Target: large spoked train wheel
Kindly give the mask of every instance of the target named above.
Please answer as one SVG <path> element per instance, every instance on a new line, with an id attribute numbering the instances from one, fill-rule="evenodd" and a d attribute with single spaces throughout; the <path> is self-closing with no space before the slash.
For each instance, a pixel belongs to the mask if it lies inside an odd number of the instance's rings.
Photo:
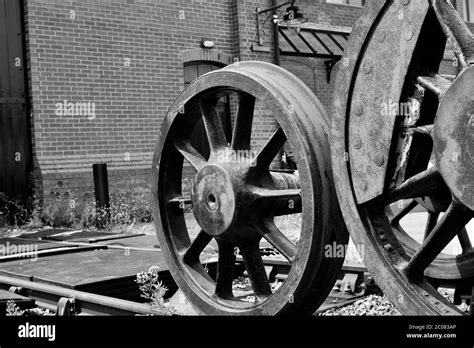
<path id="1" fill-rule="evenodd" d="M 342 211 L 350 233 L 356 244 L 364 246 L 364 258 L 367 267 L 385 293 L 403 314 L 451 315 L 463 313 L 458 306 L 463 293 L 471 294 L 474 283 L 474 251 L 471 244 L 474 201 L 474 169 L 473 165 L 474 127 L 474 37 L 449 0 L 415 1 L 370 1 L 355 27 L 339 69 L 333 102 L 331 152 L 335 180 Z M 442 61 L 447 43 L 452 48 L 459 63 L 457 75 L 443 75 Z M 447 292 L 456 296 L 443 296 Z"/>
<path id="2" fill-rule="evenodd" d="M 155 223 L 160 244 L 175 281 L 191 302 L 204 314 L 216 314 L 269 315 L 285 313 L 312 314 L 329 294 L 344 260 L 324 257 L 324 246 L 334 242 L 346 244 L 348 237 L 337 203 L 330 165 L 327 115 L 315 96 L 305 85 L 288 72 L 276 66 L 260 62 L 242 62 L 202 76 L 188 86 L 176 100 L 166 116 L 155 152 L 153 166 L 153 195 Z M 277 286 L 269 281 L 259 248 L 264 241 L 291 263 L 291 268 L 285 281 Z M 241 296 L 233 288 L 236 249 L 242 256 L 250 283 L 250 296 Z M 271 164 L 284 145 L 294 151 L 297 173 L 273 172 Z M 230 108 L 236 115 L 231 140 L 226 136 L 217 107 L 223 99 L 234 101 Z M 192 145 L 192 132 L 201 121 L 203 123 L 209 146 L 208 154 Z M 204 255 L 214 246 L 218 252 L 217 276 L 213 279 L 202 265 Z M 259 138 L 266 126 L 261 117 L 273 117 L 278 126 L 265 142 Z M 186 168 L 194 170 L 190 197 L 185 194 L 182 182 Z M 278 222 L 287 215 L 293 218 L 287 221 L 300 227 L 297 235 L 285 231 Z"/>

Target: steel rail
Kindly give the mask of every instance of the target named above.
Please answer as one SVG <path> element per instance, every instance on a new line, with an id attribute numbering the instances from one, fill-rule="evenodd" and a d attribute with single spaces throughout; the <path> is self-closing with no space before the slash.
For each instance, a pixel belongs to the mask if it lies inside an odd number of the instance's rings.
<path id="1" fill-rule="evenodd" d="M 65 303 L 65 299 L 70 299 L 69 303 L 73 308 L 73 312 L 79 315 L 110 315 L 114 316 L 131 315 L 160 315 L 160 313 L 152 309 L 149 305 L 85 292 L 52 285 L 38 283 L 36 282 L 0 275 L 0 289 L 9 290 L 12 286 L 22 290 L 19 294 L 35 299 L 38 305 L 44 308 L 51 309 L 55 308 L 58 313 L 60 302 Z"/>

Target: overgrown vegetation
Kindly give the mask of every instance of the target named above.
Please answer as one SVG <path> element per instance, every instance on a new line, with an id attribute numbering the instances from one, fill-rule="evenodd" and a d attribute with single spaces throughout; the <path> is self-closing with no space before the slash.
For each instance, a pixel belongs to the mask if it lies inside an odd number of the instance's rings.
<path id="1" fill-rule="evenodd" d="M 152 307 L 158 314 L 165 315 L 170 315 L 174 314 L 174 310 L 170 306 L 165 303 L 164 297 L 168 289 L 162 282 L 159 278 L 159 274 L 160 268 L 157 266 L 151 266 L 148 271 L 138 273 L 135 281 L 138 285 L 141 293 L 141 297 L 147 299 Z"/>
<path id="2" fill-rule="evenodd" d="M 15 226 L 18 225 L 23 225 L 29 221 L 30 213 L 32 209 L 31 208 L 32 202 L 22 202 L 17 199 L 10 199 L 4 194 L 0 191 L 0 226 L 11 225 Z"/>
<path id="3" fill-rule="evenodd" d="M 16 303 L 12 300 L 8 300 L 7 302 L 6 309 L 6 316 L 21 316 L 25 314 L 25 311 L 20 309 Z"/>
<path id="4" fill-rule="evenodd" d="M 110 194 L 110 206 L 106 208 L 96 209 L 95 197 L 93 192 L 80 192 L 75 188 L 70 188 L 67 183 L 59 182 L 50 192 L 45 194 L 41 202 L 36 196 L 26 202 L 8 198 L 0 192 L 0 227 L 7 225 L 12 226 L 23 226 L 36 227 L 45 226 L 69 228 L 83 228 L 92 229 L 96 228 L 108 230 L 117 225 L 128 225 L 138 223 L 152 222 L 152 213 L 149 198 L 149 189 L 139 185 L 135 185 L 130 179 L 126 185 L 119 190 Z"/>

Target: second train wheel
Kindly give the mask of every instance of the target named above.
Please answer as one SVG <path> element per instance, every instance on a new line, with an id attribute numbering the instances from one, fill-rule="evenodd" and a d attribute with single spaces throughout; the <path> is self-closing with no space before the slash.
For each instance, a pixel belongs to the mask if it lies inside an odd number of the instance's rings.
<path id="1" fill-rule="evenodd" d="M 187 87 L 172 105 L 164 121 L 153 162 L 153 194 L 154 218 L 160 245 L 175 280 L 192 304 L 203 314 L 241 315 L 312 314 L 325 299 L 333 286 L 343 263 L 343 258 L 324 256 L 326 245 L 346 245 L 348 237 L 337 203 L 330 165 L 327 116 L 322 106 L 308 87 L 284 69 L 263 62 L 242 62 L 202 76 Z M 290 263 L 291 267 L 285 281 L 276 288 L 270 284 L 260 250 L 261 239 L 270 244 Z M 251 298 L 238 296 L 233 290 L 236 247 L 242 256 L 251 285 Z M 271 172 L 271 164 L 285 144 L 293 149 L 298 174 Z M 231 140 L 225 132 L 216 107 L 223 98 L 236 101 L 230 108 L 235 114 L 235 125 Z M 191 134 L 199 121 L 204 124 L 210 151 L 209 157 L 192 145 Z M 208 247 L 214 243 L 218 250 L 217 276 L 214 280 L 202 265 L 202 257 Z M 293 221 L 300 221 L 298 239 L 294 240 L 279 228 L 277 221 L 280 216 L 300 214 Z M 274 132 L 256 153 L 251 142 L 269 127 L 256 114 L 273 120 L 278 124 Z M 186 196 L 182 184 L 184 164 L 189 164 L 195 172 L 190 197 Z M 200 231 L 196 234 L 192 233 L 190 213 L 186 217 L 185 206 L 191 209 Z"/>
<path id="2" fill-rule="evenodd" d="M 441 295 L 438 288 L 471 291 L 474 285 L 474 256 L 468 226 L 473 216 L 474 200 L 473 159 L 474 137 L 474 37 L 449 0 L 418 1 L 370 1 L 354 29 L 339 69 L 334 97 L 331 147 L 333 168 L 341 207 L 349 230 L 356 244 L 363 245 L 365 264 L 384 292 L 403 314 L 444 315 L 462 314 L 455 303 Z M 442 61 L 447 42 L 452 48 L 459 66 L 456 75 L 443 75 Z M 417 208 L 419 212 L 408 228 L 401 222 Z M 447 247 L 454 243 L 458 246 L 454 253 Z M 423 211 L 427 221 L 418 221 Z"/>

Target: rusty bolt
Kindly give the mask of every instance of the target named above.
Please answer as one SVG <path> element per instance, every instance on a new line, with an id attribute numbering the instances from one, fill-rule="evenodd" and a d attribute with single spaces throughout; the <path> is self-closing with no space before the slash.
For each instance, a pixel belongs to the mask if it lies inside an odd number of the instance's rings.
<path id="1" fill-rule="evenodd" d="M 409 5 L 410 1 L 411 0 L 401 0 L 401 4 L 404 6 L 405 6 Z"/>
<path id="2" fill-rule="evenodd" d="M 384 41 L 386 37 L 386 34 L 383 30 L 379 35 L 378 40 L 379 38 L 379 42 L 382 42 L 380 43 L 384 42 Z"/>
<path id="3" fill-rule="evenodd" d="M 360 138 L 360 136 L 359 138 L 358 136 L 354 138 L 354 148 L 358 150 L 362 147 L 362 142 Z"/>
<path id="4" fill-rule="evenodd" d="M 382 153 L 378 152 L 379 153 L 376 153 L 374 158 L 374 162 L 378 167 L 382 167 L 384 165 L 385 161 L 384 155 Z"/>
<path id="5" fill-rule="evenodd" d="M 357 105 L 354 110 L 355 115 L 357 116 L 361 116 L 363 114 L 364 110 L 363 106 L 361 105 Z"/>
<path id="6" fill-rule="evenodd" d="M 372 68 L 373 70 L 371 62 L 366 62 L 364 65 L 364 70 L 365 74 L 370 75 L 372 72 Z"/>
<path id="7" fill-rule="evenodd" d="M 413 38 L 414 34 L 413 29 L 410 27 L 409 27 L 405 30 L 404 35 L 404 37 L 406 41 L 410 41 Z"/>

